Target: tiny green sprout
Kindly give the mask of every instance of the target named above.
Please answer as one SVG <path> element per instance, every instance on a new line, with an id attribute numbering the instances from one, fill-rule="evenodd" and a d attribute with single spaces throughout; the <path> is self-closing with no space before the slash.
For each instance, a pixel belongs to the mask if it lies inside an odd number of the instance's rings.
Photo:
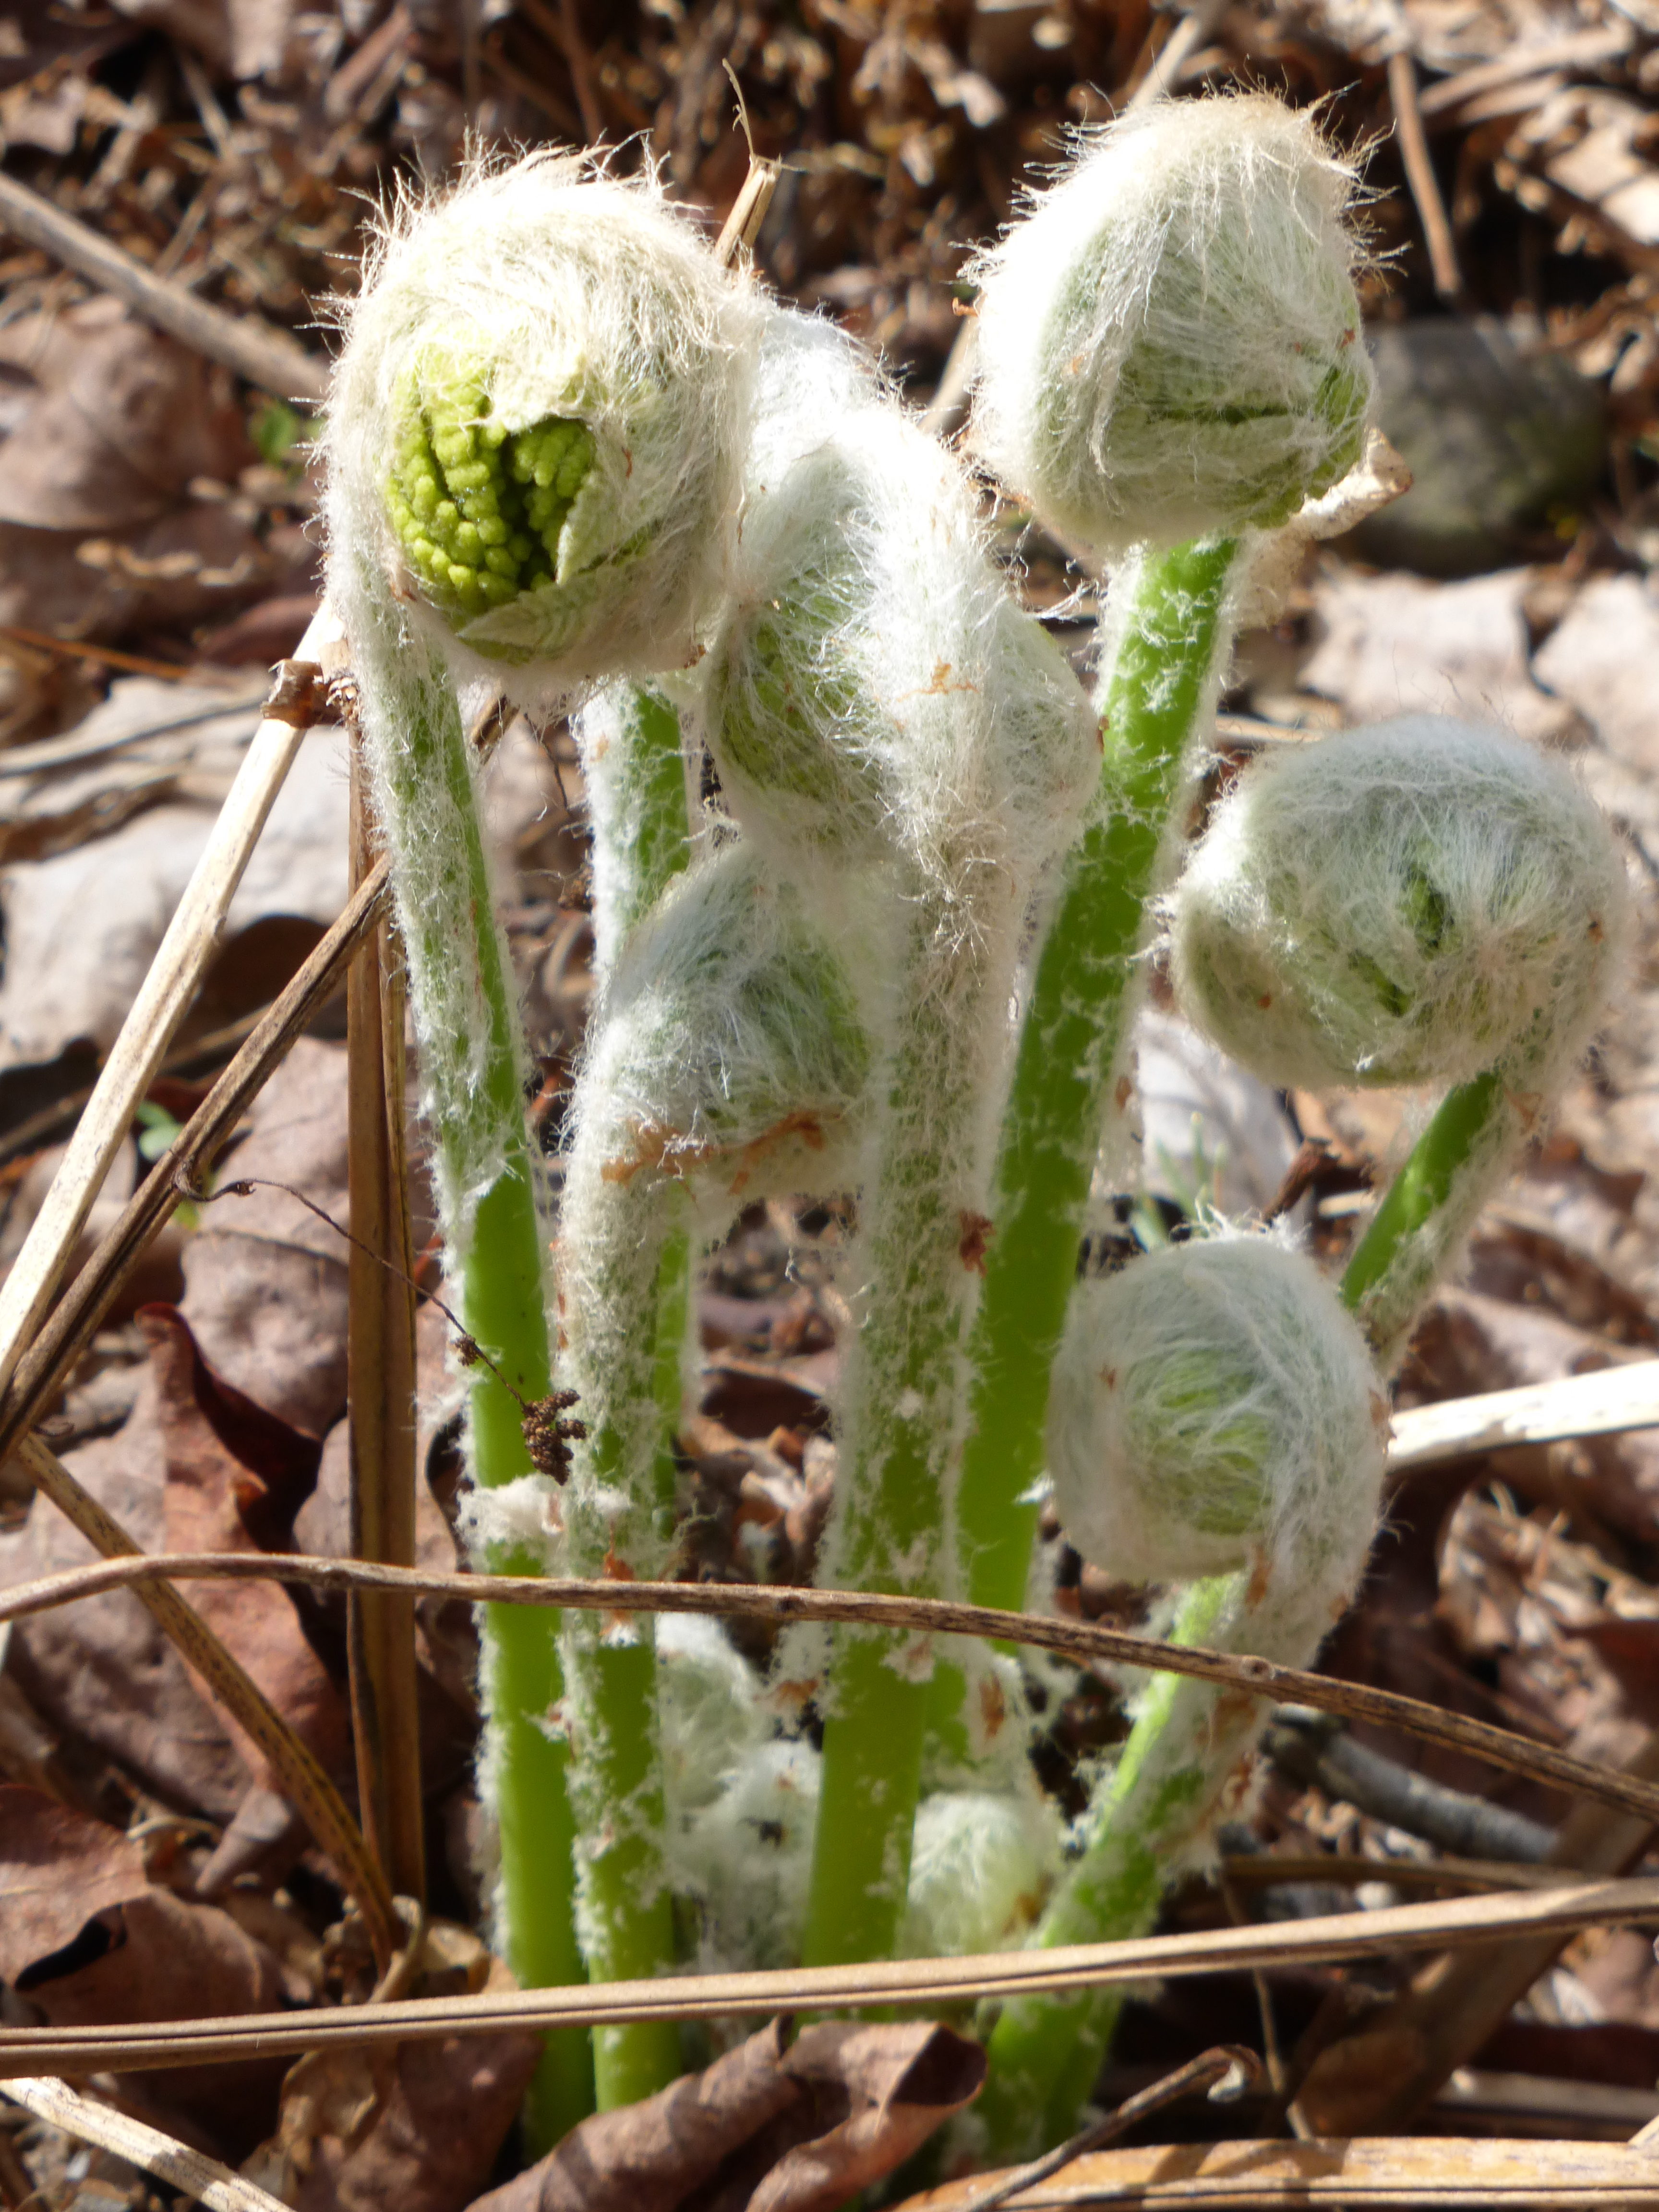
<path id="1" fill-rule="evenodd" d="M 572 513 L 592 471 L 596 452 L 592 432 L 579 420 L 554 416 L 514 432 L 493 415 L 485 373 L 478 364 L 469 368 L 435 349 L 404 371 L 400 391 L 401 416 L 386 483 L 386 506 L 398 539 L 428 599 L 462 624 L 528 592 L 571 581 L 570 553 L 580 543 L 580 521 Z"/>

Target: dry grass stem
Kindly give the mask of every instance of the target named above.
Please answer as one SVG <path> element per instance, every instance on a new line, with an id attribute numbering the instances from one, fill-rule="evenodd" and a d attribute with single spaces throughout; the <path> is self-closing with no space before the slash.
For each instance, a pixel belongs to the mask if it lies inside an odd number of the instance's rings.
<path id="1" fill-rule="evenodd" d="M 37 2118 L 82 2141 L 107 2151 L 159 2179 L 173 2190 L 209 2207 L 210 2212 L 283 2212 L 279 2201 L 220 2162 L 195 2151 L 156 2128 L 82 2095 L 60 2080 L 25 2078 L 7 2081 L 3 2094 Z"/>
<path id="2" fill-rule="evenodd" d="M 222 922 L 255 844 L 305 735 L 304 722 L 268 713 L 255 731 L 228 796 L 96 1084 L 50 1190 L 0 1291 L 0 1382 L 9 1377 L 51 1304 L 70 1251 L 174 1034 L 220 945 Z M 297 650 L 299 662 L 316 661 L 336 627 L 325 608 L 314 617 Z M 33 198 L 9 179 L 0 179 L 0 219 L 4 219 L 12 193 Z"/>
<path id="3" fill-rule="evenodd" d="M 476 1602 L 509 1602 L 592 1611 L 721 1614 L 774 1623 L 808 1620 L 1000 1639 L 1049 1650 L 1077 1662 L 1101 1662 L 1178 1674 L 1399 1729 L 1470 1753 L 1498 1767 L 1659 1824 L 1659 1784 L 1582 1760 L 1506 1730 L 1400 1695 L 1268 1662 L 1127 1634 L 1092 1624 L 932 1600 L 789 1587 L 566 1580 L 417 1572 L 368 1563 L 274 1555 L 203 1553 L 123 1559 L 39 1578 L 0 1596 L 0 1621 L 154 1579 L 271 1579 L 343 1590 L 371 1587 L 453 1595 Z"/>
<path id="4" fill-rule="evenodd" d="M 179 1135 L 117 1218 L 16 1367 L 0 1404 L 0 1461 L 10 1453 L 52 1400 L 149 1242 L 190 1188 L 196 1186 L 291 1045 L 334 991 L 363 936 L 374 926 L 388 901 L 387 865 L 380 861 L 289 983 L 264 1014 Z"/>
<path id="5" fill-rule="evenodd" d="M 277 398 L 318 404 L 327 396 L 328 366 L 300 346 L 291 337 L 257 317 L 235 315 L 196 297 L 185 288 L 158 278 L 119 247 L 10 176 L 0 176 L 0 226 L 125 302 L 143 319 L 207 358 L 221 362 Z"/>
<path id="6" fill-rule="evenodd" d="M 1352 1960 L 1407 1951 L 1506 1942 L 1517 1936 L 1561 1937 L 1588 1928 L 1659 1923 L 1659 1876 L 1578 1885 L 1527 1894 L 1460 1899 L 1278 1923 L 1075 1947 L 775 1972 L 693 1975 L 176 2022 L 83 2028 L 0 2028 L 0 2078 L 16 2071 L 150 2070 L 356 2044 L 392 2043 L 521 2027 L 555 2028 L 905 2005 L 927 2007 L 1130 1984 L 1147 1979 Z"/>
<path id="7" fill-rule="evenodd" d="M 322 1766 L 214 1632 L 166 1579 L 140 1580 L 135 1593 L 180 1655 L 224 1705 L 268 1762 L 284 1794 L 301 1814 L 362 1912 L 379 1963 L 384 1968 L 405 1940 L 386 1882 L 351 1814 Z M 17 1455 L 41 1492 L 106 1559 L 143 1557 L 125 1529 L 36 1436 L 24 1438 Z"/>
<path id="8" fill-rule="evenodd" d="M 1650 1358 L 1593 1372 L 1407 1409 L 1394 1414 L 1389 1464 L 1390 1473 L 1517 1446 L 1557 1442 L 1659 1425 L 1659 1359 Z"/>
<path id="9" fill-rule="evenodd" d="M 415 1301 L 405 1137 L 404 1000 L 401 951 L 385 917 L 356 951 L 348 978 L 349 1188 L 353 1241 L 349 1252 L 349 1414 L 351 1547 L 357 1558 L 410 1567 L 416 1561 Z M 419 1899 L 425 1896 L 424 1846 L 413 1595 L 361 1588 L 349 1599 L 348 1648 L 359 1796 L 367 1838 L 394 1892 Z M 360 890 L 377 860 L 359 747 L 353 745 L 351 792 L 354 885 Z"/>
<path id="10" fill-rule="evenodd" d="M 1650 2212 L 1659 2206 L 1659 2163 L 1645 2148 L 1581 2142 L 1488 2141 L 1428 2137 L 1267 2142 L 1256 2141 L 1115 2150 L 1092 2154 L 1010 2200 L 1012 2212 L 1035 2212 L 1045 2207 L 1181 2207 L 1182 2212 L 1274 2212 L 1293 2207 L 1456 2207 L 1458 2212 L 1486 2212 L 1486 2208 L 1539 2208 L 1545 2212 L 1595 2207 L 1595 2212 Z M 907 2201 L 899 2212 L 964 2212 L 982 2181 L 957 2184 Z"/>

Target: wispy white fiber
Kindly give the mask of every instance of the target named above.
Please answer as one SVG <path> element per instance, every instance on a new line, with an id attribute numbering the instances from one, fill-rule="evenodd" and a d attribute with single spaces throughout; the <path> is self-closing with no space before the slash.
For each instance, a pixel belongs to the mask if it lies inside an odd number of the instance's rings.
<path id="1" fill-rule="evenodd" d="M 1628 932 L 1623 859 L 1605 819 L 1565 766 L 1508 733 L 1437 716 L 1414 716 L 1279 750 L 1252 764 L 1217 811 L 1171 902 L 1177 990 L 1184 1008 L 1230 1055 L 1277 1086 L 1462 1083 L 1498 1063 L 1525 1065 L 1527 1088 L 1548 1091 L 1578 1057 L 1601 1015 Z"/>
<path id="2" fill-rule="evenodd" d="M 1157 104 L 1079 137 L 1072 162 L 974 267 L 981 285 L 973 437 L 978 452 L 1052 531 L 1097 566 L 1128 546 L 1275 524 L 1340 477 L 1358 458 L 1372 381 L 1352 276 L 1356 246 L 1344 221 L 1355 194 L 1354 174 L 1309 118 L 1263 94 Z"/>
<path id="3" fill-rule="evenodd" d="M 1116 1577 L 1155 1581 L 1192 1580 L 1254 1567 L 1282 1604 L 1328 1626 L 1350 1594 L 1374 1523 L 1383 1465 L 1384 1402 L 1361 1332 L 1312 1261 L 1266 1237 L 1200 1238 L 1134 1261 L 1112 1276 L 1079 1282 L 1053 1374 L 1048 1442 L 1055 1510 L 1069 1538 L 1082 1555 Z"/>
<path id="4" fill-rule="evenodd" d="M 325 438 L 331 480 L 327 513 L 332 544 L 367 545 L 404 598 L 410 620 L 432 623 L 495 670 L 537 663 L 526 690 L 544 696 L 597 677 L 680 666 L 696 655 L 698 628 L 718 592 L 737 496 L 756 309 L 742 283 L 720 270 L 696 230 L 672 210 L 653 181 L 613 178 L 589 159 L 544 153 L 499 170 L 477 169 L 450 195 L 398 208 L 369 260 L 335 374 Z M 509 435 L 551 422 L 580 425 L 592 442 L 592 457 L 558 541 L 556 574 L 544 586 L 453 627 L 416 591 L 388 517 L 388 484 L 394 458 L 428 388 L 441 397 L 459 375 L 481 378 L 488 402 L 483 422 Z"/>

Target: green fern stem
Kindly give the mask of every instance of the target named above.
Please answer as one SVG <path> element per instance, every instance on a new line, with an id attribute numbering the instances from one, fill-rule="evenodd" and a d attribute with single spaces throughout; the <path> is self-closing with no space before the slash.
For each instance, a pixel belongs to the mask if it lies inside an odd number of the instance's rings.
<path id="1" fill-rule="evenodd" d="M 1083 829 L 1065 864 L 1030 984 L 1001 1137 L 983 1289 L 969 1347 L 972 1395 L 957 1505 L 959 1571 L 972 1602 L 1018 1610 L 1024 1605 L 1038 1512 L 1033 1492 L 1042 1472 L 1049 1375 L 1076 1270 L 1088 1194 L 1115 1085 L 1123 1079 L 1150 905 L 1168 871 L 1172 820 L 1191 775 L 1226 635 L 1223 617 L 1238 541 L 1217 536 L 1144 559 L 1102 702 L 1102 774 Z M 960 1673 L 941 1668 L 937 1703 L 941 1721 L 960 1700 Z"/>
<path id="2" fill-rule="evenodd" d="M 450 1271 L 459 1278 L 460 1320 L 490 1362 L 475 1367 L 467 1403 L 472 1479 L 488 1492 L 533 1473 L 522 1429 L 523 1402 L 544 1398 L 551 1386 L 541 1233 L 524 1107 L 524 1055 L 506 953 L 495 923 L 471 763 L 456 698 L 445 672 L 375 597 L 353 645 L 357 678 L 374 750 L 385 830 L 392 859 L 441 1179 L 452 1194 Z M 500 1942 L 507 1964 L 523 1987 L 553 1986 L 583 1978 L 575 1927 L 568 1748 L 550 1729 L 563 1695 L 556 1615 L 511 1606 L 485 1606 L 482 1627 L 487 1771 L 491 1778 L 501 1837 Z M 587 2038 L 578 2030 L 550 2033 L 526 2108 L 532 2139 L 550 2144 L 592 2109 L 592 2068 Z M 527 1548 L 498 1543 L 487 1553 L 491 1571 L 540 1575 L 545 1562 Z M 467 1187 L 480 1158 L 494 1163 L 493 1180 L 469 1210 Z M 471 1002 L 469 1034 L 446 1033 L 461 999 Z"/>
<path id="3" fill-rule="evenodd" d="M 1106 1790 L 1092 1814 L 1092 1838 L 1050 1902 L 1032 1939 L 1036 1948 L 1132 1938 L 1152 1927 L 1171 1873 L 1210 1823 L 1218 1798 L 1256 1731 L 1260 1704 L 1174 1674 L 1158 1674 L 1149 1686 Z M 1066 1998 L 1048 1996 L 1015 1999 L 1004 2007 L 988 2038 L 989 2072 L 973 2114 L 990 2163 L 1023 2160 L 1074 2132 L 1098 2076 L 1122 2002 L 1122 1991 L 1109 1988 Z M 1246 1577 L 1228 1575 L 1194 1583 L 1185 1593 L 1170 1641 L 1176 1644 L 1211 1644 L 1244 1602 Z"/>
<path id="4" fill-rule="evenodd" d="M 927 984 L 923 949 L 905 992 L 908 1030 L 890 1061 L 878 1170 L 865 1194 L 864 1303 L 845 1385 L 842 1496 L 825 1578 L 842 1588 L 936 1595 L 947 1572 L 949 1498 L 959 1449 L 957 1420 L 963 1339 L 976 1279 L 963 1255 L 963 1188 L 970 1188 L 979 1023 L 990 995 L 971 951 L 957 957 L 967 973 Z M 928 1655 L 902 1638 L 860 1631 L 838 1638 L 832 1668 L 804 1955 L 811 1966 L 891 1956 L 906 1898 L 930 1692 Z M 926 933 L 931 921 L 922 902 L 911 927 Z"/>

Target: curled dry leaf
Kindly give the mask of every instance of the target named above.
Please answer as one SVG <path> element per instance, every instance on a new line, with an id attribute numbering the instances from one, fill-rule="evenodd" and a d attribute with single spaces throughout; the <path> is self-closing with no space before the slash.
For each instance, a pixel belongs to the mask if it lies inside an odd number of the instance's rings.
<path id="1" fill-rule="evenodd" d="M 79 1814 L 33 1790 L 0 1788 L 0 1975 L 52 2026 L 96 2026 L 259 2011 L 307 2000 L 312 1991 L 285 1972 L 276 1956 L 216 1906 L 190 1902 L 149 1881 L 141 1850 L 117 1830 Z M 276 2064 L 261 2061 L 230 2066 L 184 2068 L 168 2074 L 161 2092 L 167 2107 L 211 2129 L 218 2141 L 245 2143 L 265 2122 L 276 2087 Z M 139 2086 L 152 2097 L 155 2084 Z"/>
<path id="2" fill-rule="evenodd" d="M 64 311 L 24 316 L 0 331 L 0 370 L 9 390 L 6 417 L 10 434 L 0 446 L 0 521 L 56 531 L 107 532 L 154 519 L 182 497 L 191 478 L 230 479 L 252 458 L 228 380 L 190 350 L 134 319 L 112 297 L 101 295 Z"/>
<path id="3" fill-rule="evenodd" d="M 229 1195 L 207 1209 L 185 1256 L 186 1292 L 180 1306 L 207 1359 L 220 1376 L 280 1419 L 320 1443 L 345 1408 L 348 1243 L 287 1192 L 260 1188 L 248 1196 Z M 264 1178 L 301 1192 L 343 1226 L 348 1226 L 346 1056 L 342 1048 L 301 1038 L 255 1102 L 243 1137 L 226 1157 L 223 1178 Z"/>
<path id="4" fill-rule="evenodd" d="M 277 2133 L 250 2165 L 252 2176 L 300 2212 L 458 2212 L 487 2180 L 524 2096 L 539 2055 L 539 2038 L 521 2032 L 313 2053 L 295 2063 L 284 2081 Z M 473 1990 L 507 1990 L 515 1986 L 506 1967 L 464 1929 L 441 1924 L 428 1931 L 427 1980 Z"/>
<path id="5" fill-rule="evenodd" d="M 316 1443 L 221 1380 L 204 1359 L 181 1314 L 169 1307 L 151 1307 L 140 1316 L 160 1386 L 159 1416 L 167 1480 L 165 1520 L 167 1549 L 281 1552 L 293 1547 L 295 1517 L 314 1485 L 319 1451 Z M 193 1604 L 337 1783 L 351 1768 L 346 1704 L 308 1641 L 294 1601 L 279 1585 L 206 1584 L 187 1595 Z M 243 1872 L 257 1869 L 277 1880 L 304 1849 L 309 1832 L 295 1815 L 287 1814 L 276 1777 L 234 1723 L 228 1729 L 257 1778 L 200 1881 L 204 1894 L 216 1894 Z"/>
<path id="6" fill-rule="evenodd" d="M 471 2212 L 672 2212 L 694 2197 L 702 2212 L 830 2212 L 894 2169 L 979 2092 L 986 2069 L 981 2046 L 935 2023 L 821 2022 L 790 2042 L 787 2022 L 775 2021 L 697 2075 L 684 2077 L 654 2097 L 582 2123 L 547 2159 L 476 2203 Z"/>

